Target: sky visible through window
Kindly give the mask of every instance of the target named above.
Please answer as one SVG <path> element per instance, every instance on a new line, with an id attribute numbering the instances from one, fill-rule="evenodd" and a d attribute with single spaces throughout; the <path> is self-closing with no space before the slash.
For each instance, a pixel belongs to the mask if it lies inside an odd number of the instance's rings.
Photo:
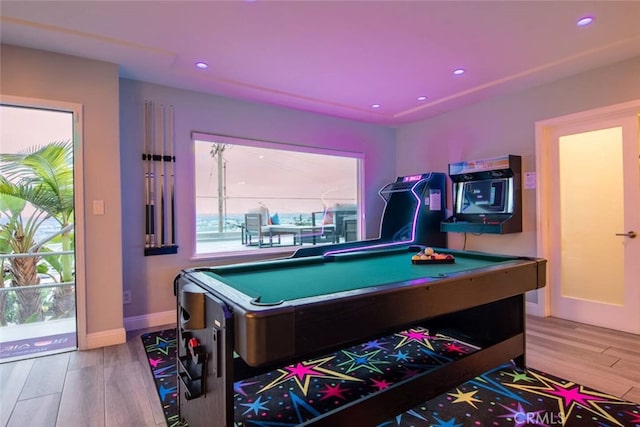
<path id="1" fill-rule="evenodd" d="M 0 153 L 23 153 L 30 149 L 44 146 L 52 142 L 71 141 L 73 137 L 73 115 L 69 112 L 56 111 L 32 108 L 0 105 Z M 41 227 L 40 233 L 48 233 L 52 227 L 57 227 L 57 223 L 53 220 L 47 220 L 47 224 Z M 33 209 L 28 204 L 23 214 L 27 216 L 33 214 Z"/>
<path id="2" fill-rule="evenodd" d="M 72 139 L 72 114 L 65 112 L 2 105 L 0 109 L 0 151 L 4 153 L 15 153 L 24 151 L 28 147 L 42 146 L 55 141 L 68 141 Z"/>
<path id="3" fill-rule="evenodd" d="M 221 163 L 211 155 L 213 143 L 205 141 L 196 141 L 195 146 L 196 190 L 196 209 L 198 216 L 217 215 L 220 209 L 218 202 L 221 193 L 223 201 L 222 208 L 223 216 L 240 221 L 244 214 L 263 206 L 268 209 L 270 215 L 278 213 L 280 217 L 299 215 L 306 215 L 332 208 L 337 204 L 355 206 L 357 199 L 357 181 L 358 159 L 354 158 L 239 145 L 225 144 Z"/>

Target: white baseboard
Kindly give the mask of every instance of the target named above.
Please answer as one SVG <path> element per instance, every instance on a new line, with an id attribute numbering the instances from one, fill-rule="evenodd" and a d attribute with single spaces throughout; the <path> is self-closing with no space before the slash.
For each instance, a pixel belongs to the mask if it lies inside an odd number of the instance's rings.
<path id="1" fill-rule="evenodd" d="M 124 327 L 116 329 L 87 334 L 86 339 L 86 346 L 80 346 L 82 350 L 86 350 L 100 348 L 113 345 L 122 344 L 126 342 L 126 332 L 136 330 L 159 326 L 170 325 L 175 325 L 177 320 L 176 313 L 173 309 L 165 312 L 153 313 L 146 315 L 129 317 L 124 319 Z"/>
<path id="2" fill-rule="evenodd" d="M 113 345 L 121 344 L 126 342 L 126 332 L 124 328 L 116 329 L 94 333 L 87 334 L 86 339 L 86 348 L 81 348 L 84 350 L 100 348 Z"/>
<path id="3" fill-rule="evenodd" d="M 124 318 L 124 330 L 129 331 L 138 330 L 153 327 L 167 325 L 175 325 L 177 320 L 176 310 L 170 310 L 164 312 L 154 313 L 146 314 L 148 315 L 135 316 Z"/>
<path id="4" fill-rule="evenodd" d="M 534 303 L 530 302 L 526 302 L 525 306 L 526 314 L 532 315 L 540 317 L 545 317 L 541 304 Z"/>

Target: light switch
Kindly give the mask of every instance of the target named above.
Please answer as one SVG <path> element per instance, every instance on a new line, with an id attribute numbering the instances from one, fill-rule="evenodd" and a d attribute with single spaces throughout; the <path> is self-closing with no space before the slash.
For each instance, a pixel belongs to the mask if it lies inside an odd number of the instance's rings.
<path id="1" fill-rule="evenodd" d="M 105 212 L 104 207 L 104 201 L 102 200 L 94 200 L 93 203 L 93 214 L 96 215 L 104 215 Z"/>

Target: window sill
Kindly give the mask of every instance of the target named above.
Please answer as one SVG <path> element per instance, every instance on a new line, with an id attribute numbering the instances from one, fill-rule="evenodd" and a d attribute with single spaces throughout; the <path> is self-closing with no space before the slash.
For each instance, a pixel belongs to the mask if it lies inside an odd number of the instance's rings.
<path id="1" fill-rule="evenodd" d="M 258 249 L 234 251 L 222 252 L 219 253 L 197 254 L 191 257 L 190 261 L 200 263 L 204 261 L 210 261 L 217 265 L 220 264 L 227 264 L 260 261 L 268 259 L 285 258 L 291 257 L 300 246 L 295 247 L 289 246 L 287 247 L 266 247 Z"/>

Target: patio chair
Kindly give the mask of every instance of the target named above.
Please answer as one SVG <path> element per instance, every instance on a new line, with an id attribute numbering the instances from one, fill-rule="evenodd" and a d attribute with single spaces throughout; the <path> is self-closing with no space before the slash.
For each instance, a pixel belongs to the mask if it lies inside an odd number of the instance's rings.
<path id="1" fill-rule="evenodd" d="M 247 213 L 245 216 L 244 230 L 245 236 L 244 242 L 249 246 L 256 245 L 260 248 L 264 246 L 273 246 L 273 235 L 269 229 L 269 225 L 263 225 L 263 218 L 261 213 Z M 280 235 L 278 234 L 278 239 L 277 243 L 280 244 Z M 265 243 L 265 239 L 268 235 L 268 244 Z M 257 242 L 253 243 L 253 237 L 256 237 Z"/>
<path id="2" fill-rule="evenodd" d="M 313 225 L 327 224 L 327 223 L 335 226 L 335 228 L 330 230 L 336 235 L 331 237 L 336 243 L 339 243 L 341 238 L 345 241 L 357 240 L 354 234 L 354 229 L 357 233 L 357 225 L 353 225 L 354 218 L 357 224 L 357 209 L 351 205 L 344 207 L 338 204 L 333 209 L 322 211 L 312 213 L 312 221 Z"/>

